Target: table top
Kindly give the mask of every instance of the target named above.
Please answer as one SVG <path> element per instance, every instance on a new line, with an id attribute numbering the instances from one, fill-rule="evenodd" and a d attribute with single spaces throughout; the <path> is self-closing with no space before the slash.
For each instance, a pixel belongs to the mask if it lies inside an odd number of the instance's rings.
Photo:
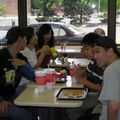
<path id="1" fill-rule="evenodd" d="M 66 84 L 57 84 L 50 90 L 46 90 L 43 92 L 38 92 L 37 86 L 34 82 L 34 84 L 29 84 L 25 90 L 14 100 L 14 104 L 21 106 L 32 106 L 47 107 L 62 107 L 66 108 L 67 107 L 72 108 L 79 107 L 83 104 L 83 100 L 57 100 L 56 96 L 60 89 L 64 87 L 82 87 L 84 86 L 79 84 L 73 83 L 72 84 L 70 77 L 68 77 L 68 82 L 67 80 Z"/>

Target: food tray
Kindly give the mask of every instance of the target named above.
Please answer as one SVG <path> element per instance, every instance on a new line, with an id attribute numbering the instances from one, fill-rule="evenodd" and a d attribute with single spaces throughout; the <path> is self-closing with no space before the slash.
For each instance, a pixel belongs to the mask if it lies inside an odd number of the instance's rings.
<path id="1" fill-rule="evenodd" d="M 69 88 L 61 88 L 56 97 L 57 97 L 58 100 L 80 100 L 85 99 L 87 95 L 87 90 L 88 92 L 87 88 L 81 88 L 75 87 L 71 87 Z"/>

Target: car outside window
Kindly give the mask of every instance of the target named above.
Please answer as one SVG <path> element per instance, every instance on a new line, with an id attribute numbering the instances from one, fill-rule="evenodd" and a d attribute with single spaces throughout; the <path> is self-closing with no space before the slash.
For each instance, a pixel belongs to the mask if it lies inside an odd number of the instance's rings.
<path id="1" fill-rule="evenodd" d="M 52 27 L 54 34 L 55 37 L 61 36 L 65 36 L 66 34 L 65 30 L 59 27 L 53 26 Z"/>
<path id="2" fill-rule="evenodd" d="M 54 34 L 55 37 L 59 36 L 59 29 L 60 28 L 53 26 L 52 27 Z"/>
<path id="3" fill-rule="evenodd" d="M 80 33 L 78 28 L 72 26 L 68 26 L 69 30 L 70 28 L 71 30 L 75 35 L 79 35 Z"/>
<path id="4" fill-rule="evenodd" d="M 60 29 L 59 36 L 66 36 L 66 34 L 65 29 L 64 31 L 61 27 Z"/>

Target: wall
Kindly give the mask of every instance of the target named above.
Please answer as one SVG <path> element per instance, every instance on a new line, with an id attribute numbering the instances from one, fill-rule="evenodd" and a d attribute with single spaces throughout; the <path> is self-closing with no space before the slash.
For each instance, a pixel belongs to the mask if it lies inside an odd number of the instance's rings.
<path id="1" fill-rule="evenodd" d="M 0 0 L 0 4 L 1 4 L 5 5 L 6 9 L 6 13 L 5 16 L 17 16 L 18 14 L 18 6 L 17 8 L 18 2 L 17 1 L 19 0 Z M 31 0 L 27 0 L 27 11 L 28 15 L 31 15 Z"/>

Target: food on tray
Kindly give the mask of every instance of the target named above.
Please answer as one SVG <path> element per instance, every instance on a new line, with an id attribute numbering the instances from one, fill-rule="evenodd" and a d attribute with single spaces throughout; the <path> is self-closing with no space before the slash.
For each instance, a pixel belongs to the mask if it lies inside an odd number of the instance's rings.
<path id="1" fill-rule="evenodd" d="M 69 90 L 71 89 L 66 90 L 68 89 L 61 91 L 60 96 L 59 94 L 59 98 L 69 98 L 73 99 L 71 98 L 75 99 L 79 98 L 78 99 L 82 97 L 83 97 L 84 93 L 84 90 L 80 89 L 78 89 L 74 90 L 76 89 L 71 90 L 73 89 Z"/>

